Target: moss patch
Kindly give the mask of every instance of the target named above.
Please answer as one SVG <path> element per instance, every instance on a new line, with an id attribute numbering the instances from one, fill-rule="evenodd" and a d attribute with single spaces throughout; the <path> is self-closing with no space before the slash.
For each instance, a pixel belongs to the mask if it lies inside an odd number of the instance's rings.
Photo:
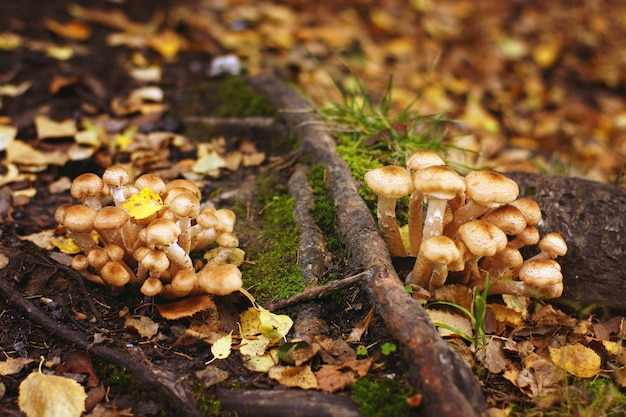
<path id="1" fill-rule="evenodd" d="M 259 201 L 264 203 L 259 215 L 262 216 L 262 225 L 256 237 L 246 249 L 247 257 L 251 262 L 241 266 L 243 275 L 244 287 L 253 287 L 253 293 L 261 304 L 277 299 L 288 297 L 301 292 L 304 288 L 302 273 L 297 261 L 300 231 L 295 225 L 293 210 L 294 206 L 294 200 L 288 196 L 286 187 L 270 176 L 260 176 L 259 181 Z"/>
<path id="2" fill-rule="evenodd" d="M 332 202 L 327 193 L 325 178 L 325 170 L 323 164 L 316 164 L 311 166 L 308 172 L 308 177 L 309 183 L 313 191 L 314 199 L 314 203 L 311 212 L 317 225 L 323 233 L 326 239 L 327 250 L 332 253 L 336 253 L 341 247 L 340 241 L 335 231 L 335 210 Z"/>
<path id="3" fill-rule="evenodd" d="M 369 417 L 393 416 L 395 417 L 414 416 L 418 415 L 415 410 L 407 405 L 406 400 L 411 394 L 411 389 L 404 383 L 398 379 L 382 379 L 378 380 L 362 379 L 358 379 L 352 386 L 352 399 L 358 403 L 360 412 Z"/>

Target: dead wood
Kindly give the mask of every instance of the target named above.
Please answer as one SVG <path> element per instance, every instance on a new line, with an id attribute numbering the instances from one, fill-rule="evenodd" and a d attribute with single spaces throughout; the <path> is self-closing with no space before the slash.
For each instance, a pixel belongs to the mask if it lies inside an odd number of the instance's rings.
<path id="1" fill-rule="evenodd" d="M 600 306 L 622 310 L 626 309 L 626 269 L 623 264 L 626 256 L 626 189 L 616 186 L 577 178 L 555 177 L 537 174 L 521 173 L 505 173 L 510 177 L 517 181 L 520 186 L 520 195 L 533 199 L 539 203 L 543 213 L 543 221 L 538 225 L 541 235 L 550 232 L 559 232 L 565 239 L 569 248 L 566 256 L 557 259 L 562 268 L 564 280 L 564 294 L 562 298 L 573 300 L 583 305 L 596 303 Z"/>
<path id="2" fill-rule="evenodd" d="M 379 234 L 374 221 L 366 205 L 357 192 L 358 188 L 349 168 L 336 151 L 334 140 L 328 133 L 321 119 L 310 110 L 314 107 L 286 84 L 272 76 L 260 76 L 250 79 L 250 83 L 261 93 L 268 97 L 283 116 L 292 132 L 299 140 L 302 161 L 310 163 L 322 163 L 326 170 L 329 195 L 333 202 L 336 213 L 336 231 L 347 249 L 350 264 L 355 270 L 362 271 L 372 268 L 373 274 L 361 281 L 361 285 L 385 322 L 391 334 L 399 343 L 408 367 L 410 378 L 418 393 L 423 394 L 423 408 L 427 416 L 473 416 L 486 415 L 486 408 L 480 387 L 469 366 L 439 336 L 424 310 L 407 292 L 393 269 L 389 253 Z"/>
<path id="3" fill-rule="evenodd" d="M 360 417 L 363 415 L 358 410 L 356 404 L 347 398 L 315 391 L 291 390 L 219 390 L 217 395 L 224 408 L 233 411 L 242 416 L 269 417 Z"/>
<path id="4" fill-rule="evenodd" d="M 201 415 L 195 398 L 183 380 L 170 371 L 152 364 L 144 356 L 140 349 L 129 350 L 128 354 L 100 345 L 93 345 L 82 332 L 73 329 L 66 325 L 53 320 L 24 297 L 20 292 L 13 288 L 6 276 L 1 276 L 0 281 L 0 293 L 6 301 L 19 309 L 33 321 L 64 341 L 128 371 L 140 382 L 145 389 L 154 391 L 156 398 L 159 394 L 180 417 L 200 417 Z"/>

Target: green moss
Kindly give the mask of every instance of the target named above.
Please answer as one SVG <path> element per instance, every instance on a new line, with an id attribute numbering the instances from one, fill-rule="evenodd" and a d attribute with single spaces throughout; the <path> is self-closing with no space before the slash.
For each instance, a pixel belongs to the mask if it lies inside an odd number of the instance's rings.
<path id="1" fill-rule="evenodd" d="M 241 77 L 233 76 L 218 79 L 220 82 L 216 94 L 217 102 L 222 104 L 215 109 L 215 115 L 223 117 L 240 117 L 263 116 L 271 116 L 276 115 L 276 111 L 268 98 L 258 93 Z"/>
<path id="2" fill-rule="evenodd" d="M 150 393 L 142 388 L 138 380 L 129 372 L 125 369 L 114 364 L 109 363 L 97 370 L 98 374 L 101 375 L 105 386 L 110 387 L 113 392 L 122 392 L 130 395 L 137 400 L 146 400 L 152 397 Z"/>
<path id="3" fill-rule="evenodd" d="M 325 178 L 325 170 L 323 164 L 316 164 L 311 166 L 308 172 L 308 180 L 313 192 L 314 198 L 314 203 L 311 212 L 317 225 L 323 233 L 325 237 L 328 251 L 335 253 L 339 250 L 341 246 L 340 241 L 335 231 L 335 210 L 332 201 L 327 193 Z"/>
<path id="4" fill-rule="evenodd" d="M 218 417 L 234 415 L 231 413 L 225 414 L 221 410 L 221 404 L 214 394 L 210 393 L 204 385 L 200 382 L 191 383 L 191 389 L 195 398 L 196 398 L 199 404 L 201 414 L 205 417 Z"/>
<path id="5" fill-rule="evenodd" d="M 406 400 L 411 394 L 412 390 L 408 387 L 406 383 L 399 379 L 382 379 L 378 380 L 362 379 L 358 379 L 352 386 L 352 393 L 351 398 L 359 404 L 359 411 L 368 417 L 381 417 L 392 416 L 397 417 L 412 416 L 416 416 L 416 410 L 407 405 Z"/>
<path id="6" fill-rule="evenodd" d="M 255 297 L 262 304 L 275 299 L 284 298 L 301 292 L 304 288 L 302 273 L 297 261 L 300 230 L 296 227 L 293 213 L 294 201 L 287 193 L 286 187 L 276 182 L 274 178 L 267 176 L 261 176 L 259 180 L 259 201 L 265 202 L 261 211 L 262 219 L 262 226 L 257 237 L 246 250 L 247 256 L 252 262 L 242 265 L 244 287 L 252 287 Z"/>

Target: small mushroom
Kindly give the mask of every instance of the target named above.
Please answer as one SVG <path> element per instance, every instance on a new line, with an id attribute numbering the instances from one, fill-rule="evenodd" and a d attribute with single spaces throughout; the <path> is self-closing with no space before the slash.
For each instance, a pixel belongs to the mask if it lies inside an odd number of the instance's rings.
<path id="1" fill-rule="evenodd" d="M 461 258 L 461 254 L 454 241 L 445 236 L 436 236 L 424 241 L 420 253 L 423 253 L 426 258 L 433 263 L 433 267 L 428 286 L 428 290 L 432 292 L 445 284 L 448 273 L 448 265 L 451 264 Z"/>
<path id="2" fill-rule="evenodd" d="M 524 216 L 528 225 L 537 225 L 541 221 L 542 215 L 539 205 L 535 201 L 528 198 L 520 198 L 508 204 L 513 206 L 520 210 Z"/>
<path id="3" fill-rule="evenodd" d="M 181 230 L 181 233 L 178 240 L 179 245 L 187 252 L 189 252 L 191 247 L 191 234 L 190 230 L 191 224 L 191 219 L 199 215 L 200 209 L 200 200 L 191 192 L 185 192 L 179 194 L 171 200 L 165 200 L 163 203 L 169 205 L 169 211 L 173 213 Z"/>
<path id="4" fill-rule="evenodd" d="M 98 175 L 91 173 L 84 173 L 75 178 L 72 182 L 70 190 L 71 195 L 87 206 L 92 208 L 95 210 L 99 210 L 102 206 L 101 200 L 104 184 L 102 179 Z"/>
<path id="5" fill-rule="evenodd" d="M 516 235 L 514 239 L 509 242 L 508 245 L 515 249 L 519 249 L 522 247 L 530 245 L 535 245 L 539 240 L 540 236 L 538 230 L 535 226 L 528 225 L 524 230 Z"/>
<path id="6" fill-rule="evenodd" d="M 88 271 L 89 265 L 90 267 L 87 257 L 83 254 L 78 254 L 73 257 L 71 263 L 71 267 L 82 275 L 86 279 L 97 284 L 104 285 L 105 283 L 100 276 L 99 276 Z"/>
<path id="7" fill-rule="evenodd" d="M 411 194 L 409 206 L 408 224 L 410 243 L 410 255 L 417 256 L 423 237 L 423 210 L 424 198 L 423 193 L 416 188 Z M 442 166 L 446 164 L 437 153 L 429 150 L 418 150 L 409 157 L 406 162 L 407 169 L 413 174 L 422 169 L 432 166 Z"/>
<path id="8" fill-rule="evenodd" d="M 141 286 L 140 291 L 144 296 L 149 297 L 154 297 L 160 295 L 163 291 L 164 287 L 162 282 L 158 278 L 150 277 L 145 280 Z"/>
<path id="9" fill-rule="evenodd" d="M 184 270 L 179 270 L 172 279 L 171 283 L 164 286 L 162 294 L 164 298 L 171 299 L 184 297 L 191 293 L 196 285 L 197 280 L 197 276 L 194 271 Z"/>
<path id="10" fill-rule="evenodd" d="M 112 206 L 106 206 L 97 211 L 94 221 L 94 228 L 105 245 L 111 243 L 119 246 L 127 249 L 127 246 L 123 234 L 123 229 L 129 219 L 129 217 L 126 211 L 118 207 Z M 133 250 L 128 248 L 129 253 Z"/>
<path id="11" fill-rule="evenodd" d="M 472 255 L 465 264 L 464 275 L 461 281 L 462 284 L 466 284 L 471 276 L 478 277 L 480 276 L 477 265 L 479 259 L 486 256 L 492 256 L 506 247 L 507 243 L 507 238 L 505 234 L 502 230 L 490 223 L 484 220 L 474 220 L 462 225 L 458 231 L 458 235 Z"/>
<path id="12" fill-rule="evenodd" d="M 212 258 L 207 262 L 214 264 L 223 264 L 227 262 L 227 259 L 231 252 L 239 245 L 239 241 L 237 237 L 233 233 L 225 232 L 217 236 L 216 242 L 220 247 L 218 253 Z"/>
<path id="13" fill-rule="evenodd" d="M 126 169 L 119 165 L 112 165 L 107 168 L 103 174 L 102 179 L 104 183 L 108 187 L 116 206 L 121 207 L 123 202 L 126 200 L 125 191 L 126 186 L 130 180 L 130 175 Z"/>
<path id="14" fill-rule="evenodd" d="M 501 280 L 494 283 L 489 289 L 489 294 L 507 294 L 525 296 L 532 296 L 543 295 L 550 298 L 557 298 L 562 295 L 563 287 L 563 279 L 560 266 L 557 262 L 551 259 L 540 259 L 524 262 L 519 272 L 519 277 L 521 281 Z"/>
<path id="15" fill-rule="evenodd" d="M 565 241 L 559 233 L 553 232 L 547 234 L 543 237 L 541 239 L 538 244 L 540 251 L 540 253 L 536 255 L 528 260 L 549 259 L 554 259 L 559 256 L 563 256 L 566 255 L 568 249 Z"/>
<path id="16" fill-rule="evenodd" d="M 96 210 L 90 207 L 83 205 L 73 205 L 65 209 L 63 217 L 63 225 L 67 230 L 69 235 L 80 248 L 83 253 L 87 254 L 92 250 L 98 247 L 95 242 L 92 233 L 94 229 L 94 222 L 96 215 Z"/>
<path id="17" fill-rule="evenodd" d="M 502 230 L 508 235 L 516 235 L 522 232 L 527 226 L 526 220 L 522 212 L 512 205 L 503 205 L 487 213 L 480 218 L 491 223 Z"/>
<path id="18" fill-rule="evenodd" d="M 485 171 L 472 171 L 465 176 L 464 179 L 466 186 L 466 193 L 470 201 L 455 211 L 454 216 L 454 220 L 446 226 L 444 234 L 450 237 L 454 237 L 461 225 L 479 217 L 489 210 L 515 201 L 519 193 L 519 188 L 516 182 L 501 174 L 489 170 Z"/>
<path id="19" fill-rule="evenodd" d="M 183 250 L 177 241 L 181 231 L 179 227 L 171 220 L 163 218 L 158 218 L 150 223 L 140 234 L 143 238 L 144 242 L 152 249 L 160 249 L 164 251 L 172 264 L 179 269 L 184 269 L 193 270 L 193 265 L 188 253 Z"/>
<path id="20" fill-rule="evenodd" d="M 128 271 L 120 262 L 112 261 L 108 261 L 100 270 L 100 275 L 104 282 L 109 285 L 115 287 L 122 287 L 130 282 L 131 276 Z"/>
<path id="21" fill-rule="evenodd" d="M 426 199 L 428 204 L 426 215 L 424 222 L 423 241 L 442 234 L 445 214 L 447 202 L 455 197 L 459 193 L 463 193 L 466 187 L 462 177 L 453 170 L 444 166 L 432 166 L 420 170 L 415 173 L 414 182 L 415 188 L 421 191 Z"/>
<path id="22" fill-rule="evenodd" d="M 226 295 L 238 290 L 241 288 L 242 284 L 241 272 L 236 266 L 229 264 L 223 264 L 219 265 L 211 264 L 206 264 L 197 274 L 197 285 L 204 293 L 216 295 Z"/>

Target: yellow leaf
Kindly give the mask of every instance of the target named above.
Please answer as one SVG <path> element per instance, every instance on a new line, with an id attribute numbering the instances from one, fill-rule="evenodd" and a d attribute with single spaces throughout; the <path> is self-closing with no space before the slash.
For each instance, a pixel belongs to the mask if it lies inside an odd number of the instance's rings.
<path id="1" fill-rule="evenodd" d="M 243 338 L 239 346 L 239 350 L 242 355 L 247 356 L 259 356 L 264 354 L 267 348 L 271 341 L 269 338 L 262 335 L 260 335 L 253 339 Z"/>
<path id="2" fill-rule="evenodd" d="M 54 238 L 49 241 L 53 246 L 58 248 L 62 252 L 66 254 L 70 254 L 71 255 L 80 253 L 81 251 L 80 247 L 70 238 Z"/>
<path id="3" fill-rule="evenodd" d="M 309 366 L 275 366 L 269 369 L 268 376 L 273 379 L 277 380 L 281 383 L 288 387 L 297 387 L 303 389 L 314 389 L 318 388 L 318 385 L 316 377 Z"/>
<path id="4" fill-rule="evenodd" d="M 148 187 L 146 187 L 139 193 L 132 195 L 122 206 L 128 211 L 128 215 L 136 219 L 144 219 L 161 210 L 163 206 L 162 198 Z"/>
<path id="5" fill-rule="evenodd" d="M 563 369 L 567 372 L 575 376 L 583 378 L 589 378 L 594 376 L 600 371 L 601 360 L 600 356 L 593 350 L 579 343 L 568 345 L 561 348 L 555 348 L 549 347 L 549 351 L 551 359 L 555 365 Z"/>
<path id="6" fill-rule="evenodd" d="M 30 364 L 35 361 L 35 359 L 21 358 L 13 358 L 9 357 L 4 361 L 0 362 L 0 376 L 14 375 L 15 374 L 22 371 L 24 367 L 28 366 Z"/>
<path id="7" fill-rule="evenodd" d="M 285 337 L 293 325 L 293 321 L 287 315 L 276 315 L 260 307 L 259 313 L 260 323 L 261 321 L 260 329 L 262 334 L 272 339 L 272 343 L 276 343 L 280 339 Z"/>
<path id="8" fill-rule="evenodd" d="M 223 336 L 216 341 L 211 347 L 211 351 L 214 357 L 211 361 L 207 362 L 208 363 L 216 359 L 223 359 L 227 358 L 230 354 L 232 345 L 232 330 L 231 332 Z"/>
<path id="9" fill-rule="evenodd" d="M 259 311 L 251 306 L 250 308 L 240 314 L 240 330 L 241 336 L 245 338 L 249 336 L 252 336 L 260 334 L 260 324 Z"/>
<path id="10" fill-rule="evenodd" d="M 72 58 L 74 54 L 74 49 L 70 46 L 63 46 L 51 45 L 46 48 L 46 52 L 48 56 L 57 60 L 62 61 L 66 61 Z"/>
<path id="11" fill-rule="evenodd" d="M 16 49 L 22 45 L 23 41 L 21 37 L 17 34 L 10 32 L 0 33 L 0 50 L 9 51 Z"/>
<path id="12" fill-rule="evenodd" d="M 87 396 L 83 387 L 75 381 L 67 378 L 51 375 L 45 375 L 40 372 L 33 372 L 20 384 L 18 402 L 19 408 L 25 413 L 27 417 L 80 417 L 85 410 L 85 400 Z"/>
<path id="13" fill-rule="evenodd" d="M 275 348 L 262 355 L 254 356 L 244 356 L 243 361 L 244 367 L 249 370 L 257 372 L 267 372 L 273 367 L 279 363 L 277 348 Z"/>

